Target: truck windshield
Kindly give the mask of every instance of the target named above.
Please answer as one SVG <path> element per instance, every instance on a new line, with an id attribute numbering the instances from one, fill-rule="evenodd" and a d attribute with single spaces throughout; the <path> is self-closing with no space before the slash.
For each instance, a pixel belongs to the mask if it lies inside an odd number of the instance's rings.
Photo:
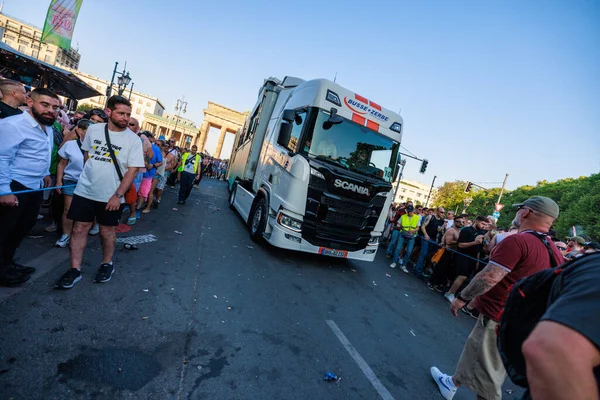
<path id="1" fill-rule="evenodd" d="M 333 125 L 326 123 L 330 116 L 329 112 L 318 108 L 313 131 L 308 130 L 301 152 L 315 158 L 327 161 L 358 173 L 375 177 L 387 182 L 391 182 L 397 162 L 399 143 L 378 133 L 345 118 L 342 123 Z"/>

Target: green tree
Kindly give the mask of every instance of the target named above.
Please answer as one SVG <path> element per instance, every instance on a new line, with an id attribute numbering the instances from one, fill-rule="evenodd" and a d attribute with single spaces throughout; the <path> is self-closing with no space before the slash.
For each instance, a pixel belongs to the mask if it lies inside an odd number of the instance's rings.
<path id="1" fill-rule="evenodd" d="M 549 197 L 556 201 L 560 209 L 560 215 L 553 226 L 559 237 L 564 238 L 572 235 L 572 227 L 577 226 L 577 234 L 589 240 L 600 241 L 600 172 L 587 177 L 571 178 L 559 180 L 555 182 L 541 181 L 534 186 L 530 185 L 521 186 L 514 190 L 505 192 L 501 201 L 505 206 L 498 221 L 498 226 L 508 228 L 515 216 L 517 210 L 511 206 L 522 202 L 533 196 L 544 196 Z M 463 192 L 466 183 L 462 181 L 444 183 L 434 200 L 436 205 L 440 205 L 453 210 L 459 205 L 462 211 L 462 202 L 468 195 Z M 490 215 L 493 211 L 499 194 L 500 188 L 494 188 L 489 190 L 481 190 L 473 191 L 470 195 L 472 202 L 466 211 L 471 215 Z"/>
<path id="2" fill-rule="evenodd" d="M 436 207 L 442 206 L 449 210 L 455 210 L 458 208 L 459 213 L 464 207 L 464 201 L 471 193 L 465 193 L 464 190 L 466 186 L 466 182 L 462 181 L 455 181 L 453 182 L 446 182 L 441 186 L 438 189 L 432 200 L 432 204 Z"/>
<path id="3" fill-rule="evenodd" d="M 98 108 L 90 104 L 82 104 L 77 107 L 77 111 L 85 112 L 86 113 L 92 109 L 94 108 Z"/>

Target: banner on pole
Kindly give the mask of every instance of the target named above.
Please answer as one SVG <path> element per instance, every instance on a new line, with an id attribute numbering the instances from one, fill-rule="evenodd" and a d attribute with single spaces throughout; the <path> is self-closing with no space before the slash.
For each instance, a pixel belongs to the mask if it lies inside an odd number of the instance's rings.
<path id="1" fill-rule="evenodd" d="M 50 44 L 54 44 L 66 50 L 70 50 L 71 41 L 78 14 L 83 0 L 52 0 L 48 10 L 41 38 L 41 42 Z"/>

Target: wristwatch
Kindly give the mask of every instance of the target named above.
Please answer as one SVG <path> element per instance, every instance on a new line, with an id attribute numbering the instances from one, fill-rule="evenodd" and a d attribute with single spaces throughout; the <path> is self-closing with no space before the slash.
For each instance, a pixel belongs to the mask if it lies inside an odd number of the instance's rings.
<path id="1" fill-rule="evenodd" d="M 468 300 L 462 297 L 462 293 L 459 292 L 455 297 L 457 299 L 465 303 L 467 303 L 471 300 Z"/>
<path id="2" fill-rule="evenodd" d="M 116 192 L 113 194 L 119 199 L 123 198 L 123 194 L 118 194 L 120 193 Z"/>

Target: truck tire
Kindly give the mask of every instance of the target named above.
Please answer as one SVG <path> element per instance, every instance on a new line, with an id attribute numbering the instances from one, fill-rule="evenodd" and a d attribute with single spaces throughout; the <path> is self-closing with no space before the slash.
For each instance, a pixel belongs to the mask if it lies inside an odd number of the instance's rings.
<path id="1" fill-rule="evenodd" d="M 229 207 L 230 209 L 235 211 L 234 203 L 237 190 L 237 183 L 238 182 L 234 183 L 230 191 L 228 202 L 229 203 Z"/>
<path id="2" fill-rule="evenodd" d="M 266 226 L 267 216 L 267 209 L 266 202 L 264 198 L 260 198 L 253 207 L 248 219 L 248 225 L 251 239 L 255 242 L 260 243 L 263 239 L 263 234 L 265 230 Z"/>

